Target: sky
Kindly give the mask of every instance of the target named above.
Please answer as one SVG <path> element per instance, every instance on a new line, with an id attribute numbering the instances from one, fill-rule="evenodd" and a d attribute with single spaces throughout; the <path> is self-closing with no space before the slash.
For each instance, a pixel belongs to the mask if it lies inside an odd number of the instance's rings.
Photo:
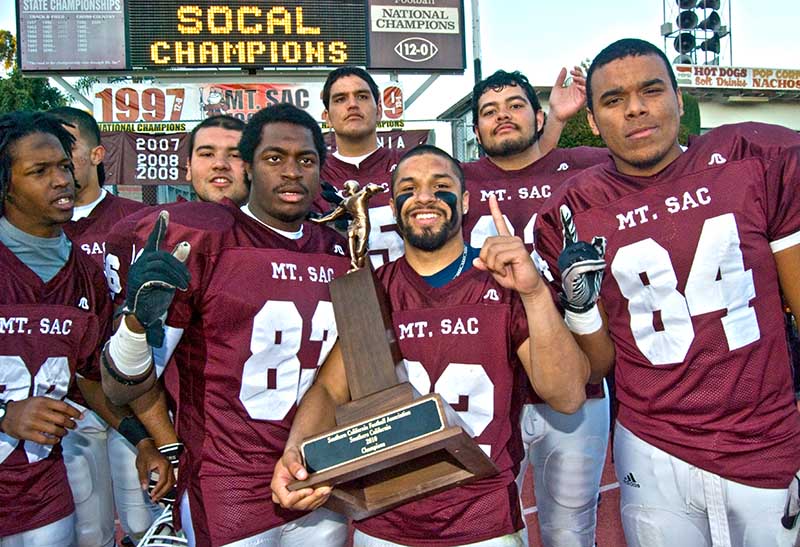
<path id="1" fill-rule="evenodd" d="M 595 55 L 604 47 L 615 40 L 626 37 L 642 38 L 663 47 L 663 40 L 659 31 L 664 20 L 664 2 L 659 0 L 479 0 L 481 58 L 484 77 L 498 69 L 519 70 L 526 74 L 534 85 L 552 85 L 561 66 L 571 66 Z M 722 0 L 721 14 L 725 20 L 730 12 L 731 41 L 733 52 L 731 64 L 727 40 L 723 42 L 723 64 L 744 67 L 785 68 L 800 69 L 800 59 L 797 35 L 800 30 L 800 11 L 795 0 Z M 473 83 L 472 62 L 473 57 L 471 0 L 465 0 L 467 69 L 464 75 L 440 77 L 406 112 L 406 119 L 433 119 L 470 91 Z M 16 31 L 15 0 L 0 0 L 0 28 Z M 400 76 L 405 96 L 409 97 L 425 80 L 426 76 Z M 666 19 L 673 22 L 678 13 L 677 2 L 667 0 Z M 677 55 L 668 42 L 667 54 L 670 59 Z M 376 76 L 378 82 L 388 80 L 387 76 Z"/>

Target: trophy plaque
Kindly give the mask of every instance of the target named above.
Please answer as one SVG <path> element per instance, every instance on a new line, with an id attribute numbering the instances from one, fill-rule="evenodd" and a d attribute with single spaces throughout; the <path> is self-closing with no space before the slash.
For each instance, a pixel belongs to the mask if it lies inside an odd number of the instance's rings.
<path id="1" fill-rule="evenodd" d="M 396 368 L 402 362 L 383 288 L 365 258 L 367 246 L 351 242 L 351 247 L 363 252 L 362 257 L 352 257 L 353 262 L 365 265 L 331 282 L 330 289 L 347 379 L 352 401 L 336 408 L 336 428 L 305 440 L 300 447 L 309 478 L 291 483 L 290 490 L 327 485 L 334 487 L 326 507 L 358 520 L 381 513 L 401 504 L 497 473 L 496 466 L 467 433 L 456 412 L 437 394 L 420 396 L 409 383 L 398 381 Z M 353 216 L 362 234 L 370 233 L 366 212 L 366 197 L 360 204 L 346 198 L 338 205 Z M 350 199 L 365 194 L 350 188 Z M 325 221 L 334 216 L 335 210 L 317 221 Z"/>

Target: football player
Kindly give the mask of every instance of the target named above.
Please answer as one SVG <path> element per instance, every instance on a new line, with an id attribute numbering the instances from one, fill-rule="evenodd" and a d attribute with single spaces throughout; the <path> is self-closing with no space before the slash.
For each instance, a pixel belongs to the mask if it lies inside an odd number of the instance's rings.
<path id="1" fill-rule="evenodd" d="M 250 186 L 238 146 L 245 123 L 233 116 L 219 115 L 205 119 L 191 131 L 189 141 L 190 154 L 187 163 L 187 179 L 200 201 L 215 203 L 228 199 L 241 206 L 247 202 Z M 105 271 L 115 305 L 120 306 L 124 304 L 125 294 L 123 284 L 126 278 L 128 269 L 140 252 L 144 240 L 139 240 L 136 233 L 131 231 L 129 226 L 119 226 L 108 235 L 108 250 L 105 256 Z M 168 342 L 162 348 L 158 348 L 155 356 L 157 373 L 162 376 L 171 410 L 176 411 L 179 394 L 177 373 L 173 366 L 167 366 L 168 359 L 164 356 L 174 347 L 175 340 L 180 336 L 180 331 L 173 331 L 167 324 L 164 331 Z M 174 204 L 159 205 L 159 210 L 169 210 Z M 166 445 L 172 445 L 176 439 L 168 442 L 164 439 Z"/>
<path id="2" fill-rule="evenodd" d="M 497 234 L 489 208 L 489 196 L 494 195 L 502 207 L 511 231 L 521 236 L 530 252 L 533 247 L 533 224 L 539 209 L 548 196 L 569 177 L 587 167 L 609 160 L 607 149 L 583 147 L 565 149 L 555 148 L 545 154 L 540 150 L 538 137 L 544 122 L 544 115 L 535 91 L 524 74 L 500 70 L 475 85 L 472 94 L 473 130 L 487 156 L 463 165 L 467 187 L 472 193 L 470 213 L 464 218 L 464 237 L 474 247 L 480 248 L 486 238 Z M 520 493 L 528 462 L 532 465 L 540 531 L 544 545 L 552 547 L 568 546 L 589 547 L 593 546 L 600 481 L 606 454 L 609 430 L 609 407 L 602 384 L 588 384 L 587 401 L 579 411 L 570 415 L 560 413 L 545 404 L 532 389 L 526 389 L 526 403 L 522 411 L 521 428 L 526 455 L 517 478 Z M 561 126 L 585 104 L 585 81 L 582 73 L 577 67 L 572 71 L 573 85 L 563 87 L 567 69 L 562 69 L 551 94 L 551 109 L 546 123 Z"/>
<path id="3" fill-rule="evenodd" d="M 187 161 L 186 181 L 190 182 L 199 200 L 206 202 L 219 202 L 226 197 L 239 205 L 246 204 L 249 193 L 249 182 L 244 172 L 244 167 L 238 145 L 244 125 L 242 121 L 234 117 L 226 115 L 208 117 L 195 127 L 190 134 L 189 143 L 190 156 Z"/>
<path id="4" fill-rule="evenodd" d="M 615 371 L 619 413 L 615 431 L 614 460 L 621 491 L 621 514 L 627 541 L 630 546 L 791 545 L 798 533 L 780 525 L 788 490 L 800 465 L 800 419 L 795 404 L 783 324 L 781 291 L 793 310 L 800 308 L 800 213 L 799 184 L 800 136 L 789 129 L 754 122 L 722 126 L 690 141 L 686 150 L 677 141 L 683 102 L 670 63 L 658 47 L 638 39 L 624 39 L 607 46 L 594 60 L 586 76 L 590 126 L 608 145 L 613 162 L 585 170 L 557 190 L 538 214 L 536 246 L 556 280 L 561 280 L 568 320 L 587 339 L 594 339 L 595 351 L 616 351 Z M 593 368 L 594 380 L 607 375 L 609 368 Z M 580 242 L 578 235 L 594 237 L 592 244 Z M 597 330 L 607 324 L 610 340 Z M 602 306 L 593 305 L 599 288 Z"/>
<path id="5" fill-rule="evenodd" d="M 77 421 L 77 427 L 63 439 L 63 454 L 75 502 L 78 545 L 85 547 L 114 546 L 115 526 L 115 506 L 123 529 L 128 536 L 137 541 L 161 511 L 141 489 L 140 480 L 135 464 L 137 451 L 116 429 L 111 428 L 94 412 L 86 408 L 87 404 L 77 387 L 73 385 L 67 399 L 83 413 L 83 418 Z M 72 221 L 64 225 L 63 230 L 72 242 L 102 267 L 107 235 L 115 223 L 129 214 L 147 207 L 142 203 L 116 196 L 104 190 L 105 174 L 103 163 L 105 152 L 97 122 L 85 111 L 69 107 L 60 107 L 49 111 L 63 122 L 65 129 L 75 138 L 71 153 L 76 183 L 75 200 Z M 126 421 L 123 431 L 130 427 Z"/>
<path id="6" fill-rule="evenodd" d="M 60 439 L 75 427 L 82 412 L 63 400 L 74 381 L 92 406 L 104 419 L 117 425 L 121 422 L 100 392 L 98 360 L 102 342 L 107 338 L 111 317 L 111 305 L 101 270 L 84 252 L 74 249 L 61 227 L 72 218 L 75 192 L 70 154 L 74 139 L 57 118 L 47 114 L 18 112 L 0 117 L 0 293 L 0 318 L 0 469 L 3 479 L 0 488 L 0 546 L 76 546 L 74 504 L 61 454 Z M 162 457 L 158 469 L 164 472 L 169 464 Z M 161 457 L 149 446 L 150 457 Z"/>
<path id="7" fill-rule="evenodd" d="M 125 218 L 121 226 L 143 239 L 150 233 L 146 247 L 126 275 L 127 286 L 123 321 L 107 346 L 104 385 L 111 399 L 122 404 L 145 393 L 154 382 L 151 347 L 170 346 L 181 383 L 176 426 L 186 447 L 179 466 L 180 521 L 191 545 L 340 545 L 345 543 L 348 529 L 342 518 L 324 510 L 310 514 L 282 511 L 272 502 L 269 483 L 276 460 L 280 459 L 298 399 L 305 391 L 337 338 L 327 282 L 347 270 L 346 241 L 330 228 L 303 222 L 319 189 L 319 170 L 325 159 L 325 147 L 320 128 L 308 114 L 286 103 L 260 110 L 245 127 L 239 148 L 252 184 L 249 203 L 241 207 L 227 198 L 217 203 L 185 203 L 172 206 L 169 211 Z M 163 316 L 177 338 L 164 337 Z"/>
<path id="8" fill-rule="evenodd" d="M 392 171 L 406 150 L 378 146 L 377 125 L 382 115 L 382 104 L 380 90 L 372 77 L 363 69 L 356 67 L 340 67 L 329 73 L 323 87 L 322 98 L 325 109 L 322 118 L 333 128 L 336 141 L 336 150 L 328 159 L 321 172 L 321 179 L 333 185 L 338 191 L 343 192 L 347 181 L 354 180 L 363 188 L 370 184 L 379 184 L 384 190 L 371 199 L 369 212 L 371 229 L 369 236 L 369 255 L 375 267 L 399 257 L 403 251 L 402 240 L 395 228 L 389 205 L 389 187 Z M 332 206 L 321 197 L 315 202 L 315 208 L 324 213 Z"/>
<path id="9" fill-rule="evenodd" d="M 465 191 L 461 167 L 446 152 L 427 144 L 406 153 L 393 173 L 392 204 L 405 245 L 405 255 L 376 272 L 387 293 L 393 321 L 409 380 L 421 394 L 436 392 L 464 406 L 457 411 L 470 433 L 499 468 L 500 474 L 406 504 L 382 514 L 356 522 L 356 546 L 432 545 L 521 545 L 522 520 L 515 479 L 522 447 L 519 426 L 521 391 L 515 388 L 521 368 L 539 396 L 563 413 L 576 412 L 583 402 L 591 365 L 567 329 L 521 238 L 511 236 L 496 201 L 492 200 L 492 214 L 499 236 L 488 238 L 480 250 L 463 242 L 461 221 L 469 206 L 469 193 Z M 275 471 L 272 484 L 275 499 L 288 508 L 316 508 L 330 495 L 330 487 L 289 492 L 285 486 L 294 479 L 307 479 L 298 448 L 303 438 L 333 427 L 333 405 L 346 402 L 350 398 L 340 354 L 337 350 L 326 364 L 299 407 L 284 454 Z M 427 337 L 402 336 L 400 326 L 411 323 L 429 325 Z M 452 329 L 456 323 L 472 325 L 469 329 Z"/>
<path id="10" fill-rule="evenodd" d="M 323 118 L 334 130 L 337 149 L 328 160 L 321 173 L 322 180 L 328 182 L 341 192 L 347 180 L 355 180 L 363 187 L 370 183 L 379 184 L 385 191 L 370 200 L 370 219 L 369 254 L 373 264 L 376 268 L 401 256 L 403 252 L 403 241 L 398 231 L 389 205 L 391 177 L 397 163 L 407 150 L 378 147 L 377 125 L 382 113 L 380 90 L 371 76 L 365 70 L 355 67 L 340 67 L 329 73 L 323 88 L 322 97 L 325 108 Z M 573 91 L 561 87 L 565 79 L 561 75 L 551 94 L 552 117 L 540 138 L 536 143 L 537 149 L 545 153 L 556 146 L 564 124 L 574 113 L 570 102 Z M 315 208 L 323 213 L 331 206 L 321 196 L 315 203 Z"/>

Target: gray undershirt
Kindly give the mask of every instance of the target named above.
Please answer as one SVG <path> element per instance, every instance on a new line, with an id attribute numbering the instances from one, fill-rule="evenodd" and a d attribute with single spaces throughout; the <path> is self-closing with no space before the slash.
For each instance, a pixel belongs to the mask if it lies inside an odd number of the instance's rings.
<path id="1" fill-rule="evenodd" d="M 18 259 L 39 276 L 45 283 L 51 280 L 58 273 L 68 260 L 72 244 L 62 231 L 58 237 L 52 238 L 44 238 L 31 235 L 19 229 L 13 225 L 4 217 L 0 217 L 0 241 L 14 253 Z"/>

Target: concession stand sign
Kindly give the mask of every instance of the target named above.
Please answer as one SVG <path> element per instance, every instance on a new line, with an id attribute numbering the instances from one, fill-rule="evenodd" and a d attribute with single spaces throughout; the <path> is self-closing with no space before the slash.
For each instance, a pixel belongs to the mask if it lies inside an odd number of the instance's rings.
<path id="1" fill-rule="evenodd" d="M 678 85 L 690 87 L 717 88 L 730 88 L 750 90 L 768 90 L 775 91 L 790 90 L 795 91 L 800 90 L 800 69 L 784 69 L 733 67 L 698 65 L 674 65 Z"/>

